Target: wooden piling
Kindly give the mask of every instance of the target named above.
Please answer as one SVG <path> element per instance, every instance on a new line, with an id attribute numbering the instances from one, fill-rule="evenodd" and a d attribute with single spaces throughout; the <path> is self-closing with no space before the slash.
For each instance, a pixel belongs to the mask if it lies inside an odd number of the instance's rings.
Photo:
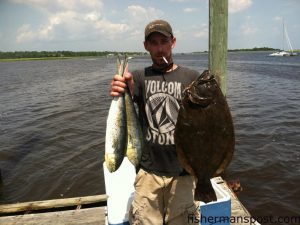
<path id="1" fill-rule="evenodd" d="M 209 69 L 211 73 L 215 75 L 217 81 L 224 95 L 226 95 L 227 81 L 227 74 L 226 70 L 227 66 L 227 55 L 228 17 L 228 0 L 209 0 Z"/>

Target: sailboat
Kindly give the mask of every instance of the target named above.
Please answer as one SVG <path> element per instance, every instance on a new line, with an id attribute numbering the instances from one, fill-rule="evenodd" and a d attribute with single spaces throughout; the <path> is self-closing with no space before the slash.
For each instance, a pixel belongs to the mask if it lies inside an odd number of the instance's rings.
<path id="1" fill-rule="evenodd" d="M 284 23 L 284 20 L 283 23 L 283 50 L 279 51 L 269 54 L 269 56 L 281 56 L 279 57 L 286 56 L 295 56 L 298 54 L 294 52 L 293 51 L 293 50 L 288 34 L 286 27 Z M 284 45 L 285 41 L 286 41 L 288 45 L 289 51 L 285 51 L 284 49 Z"/>

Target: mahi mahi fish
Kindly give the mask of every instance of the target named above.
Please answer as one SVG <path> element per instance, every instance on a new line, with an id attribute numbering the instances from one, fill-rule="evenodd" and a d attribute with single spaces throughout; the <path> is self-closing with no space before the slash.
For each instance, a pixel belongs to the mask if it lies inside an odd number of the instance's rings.
<path id="1" fill-rule="evenodd" d="M 185 170 L 195 177 L 197 182 L 194 197 L 195 200 L 205 202 L 205 203 L 218 200 L 209 178 L 222 174 L 232 159 L 235 143 L 233 122 L 229 108 L 225 98 L 213 76 L 206 70 L 184 90 L 183 96 L 178 116 L 174 135 L 177 152 L 179 160 Z"/>
<path id="2" fill-rule="evenodd" d="M 128 88 L 128 86 L 125 90 L 125 102 L 126 108 L 127 130 L 127 140 L 126 155 L 130 162 L 136 167 L 137 167 L 140 161 L 142 153 L 143 145 L 143 136 L 142 131 L 134 105 L 131 94 Z"/>
<path id="3" fill-rule="evenodd" d="M 120 166 L 122 162 L 125 155 L 134 166 L 138 165 L 140 161 L 142 153 L 143 143 L 142 129 L 141 129 L 129 89 L 126 87 L 125 92 L 126 93 L 118 97 L 114 97 L 110 107 L 108 116 L 107 121 L 106 133 L 105 150 L 105 159 L 106 165 L 109 171 L 112 172 L 116 171 Z M 120 60 L 119 55 L 117 64 L 118 68 L 118 73 L 122 77 L 128 64 L 128 59 L 126 55 L 124 60 Z"/>
<path id="4" fill-rule="evenodd" d="M 108 171 L 112 172 L 116 171 L 120 166 L 123 160 L 125 154 L 127 137 L 126 111 L 125 106 L 125 99 L 124 94 L 117 97 L 114 97 L 111 103 L 107 119 L 106 133 L 105 146 L 105 161 Z M 121 61 L 118 56 L 118 64 L 117 62 L 118 70 L 118 75 L 123 76 L 126 65 L 127 62 Z"/>

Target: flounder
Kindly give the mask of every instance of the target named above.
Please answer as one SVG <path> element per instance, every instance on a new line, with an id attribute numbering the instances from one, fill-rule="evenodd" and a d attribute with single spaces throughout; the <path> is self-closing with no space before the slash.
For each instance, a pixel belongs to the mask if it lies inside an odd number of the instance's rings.
<path id="1" fill-rule="evenodd" d="M 216 195 L 209 179 L 221 174 L 229 164 L 233 155 L 235 142 L 233 122 L 228 104 L 217 83 L 213 76 L 206 70 L 184 90 L 183 96 L 176 124 L 174 137 L 179 160 L 183 167 L 192 175 L 196 177 L 197 182 L 195 192 L 194 199 L 199 201 L 208 202 L 217 200 Z"/>

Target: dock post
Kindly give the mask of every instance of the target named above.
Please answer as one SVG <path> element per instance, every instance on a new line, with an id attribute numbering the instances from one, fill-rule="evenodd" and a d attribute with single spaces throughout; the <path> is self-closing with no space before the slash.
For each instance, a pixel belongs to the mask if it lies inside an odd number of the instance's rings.
<path id="1" fill-rule="evenodd" d="M 209 69 L 211 73 L 215 75 L 217 81 L 224 95 L 226 96 L 227 80 L 227 42 L 228 36 L 227 38 L 228 32 L 228 0 L 209 0 Z"/>

